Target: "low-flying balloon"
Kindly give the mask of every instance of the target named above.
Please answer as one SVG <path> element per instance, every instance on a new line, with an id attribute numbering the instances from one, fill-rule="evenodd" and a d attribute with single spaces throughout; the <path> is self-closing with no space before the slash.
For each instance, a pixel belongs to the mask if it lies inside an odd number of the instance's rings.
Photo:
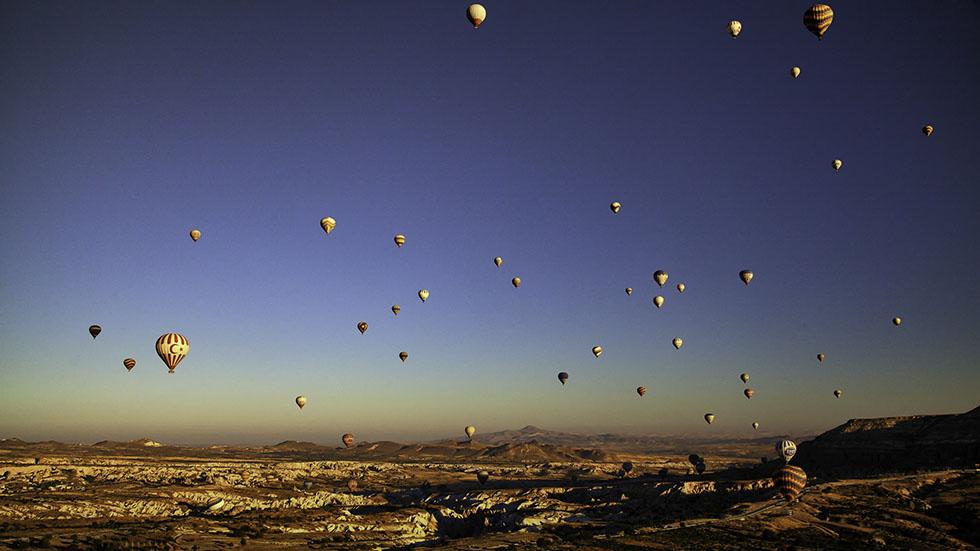
<path id="1" fill-rule="evenodd" d="M 781 440 L 776 443 L 775 448 L 779 457 L 780 457 L 787 463 L 795 456 L 797 449 L 796 444 L 790 440 Z"/>
<path id="2" fill-rule="evenodd" d="M 746 286 L 750 283 L 754 276 L 753 272 L 749 270 L 743 270 L 738 273 L 740 278 Z"/>
<path id="3" fill-rule="evenodd" d="M 494 262 L 497 267 L 498 267 L 502 264 L 503 260 L 500 256 L 494 258 Z"/>
<path id="4" fill-rule="evenodd" d="M 398 234 L 394 236 L 394 241 L 397 247 L 400 248 L 405 244 L 406 240 L 405 236 L 401 234 Z"/>
<path id="5" fill-rule="evenodd" d="M 686 285 L 682 282 L 683 283 L 678 283 L 676 287 L 679 293 L 683 293 L 685 291 L 686 287 Z"/>
<path id="6" fill-rule="evenodd" d="M 840 389 L 835 389 L 833 393 L 836 398 L 840 398 L 842 394 L 842 390 Z"/>
<path id="7" fill-rule="evenodd" d="M 429 296 L 430 292 L 426 289 L 421 289 L 418 293 L 419 299 L 423 302 L 425 302 Z"/>
<path id="8" fill-rule="evenodd" d="M 760 426 L 758 422 L 753 422 L 752 425 L 753 429 L 757 430 L 759 427 Z"/>
<path id="9" fill-rule="evenodd" d="M 801 69 L 799 67 L 795 66 L 791 68 L 791 74 L 794 79 L 799 77 L 801 73 Z"/>
<path id="10" fill-rule="evenodd" d="M 311 489 L 312 489 L 313 485 L 312 481 L 304 481 L 303 485 L 304 489 L 308 491 Z"/>
<path id="11" fill-rule="evenodd" d="M 595 346 L 592 348 L 592 352 L 597 359 L 601 354 L 602 354 L 603 350 L 601 346 Z"/>
<path id="12" fill-rule="evenodd" d="M 326 217 L 320 220 L 320 224 L 323 230 L 328 234 L 332 232 L 336 226 L 336 221 L 331 217 Z"/>
<path id="13" fill-rule="evenodd" d="M 618 214 L 621 209 L 621 204 L 618 202 L 613 202 L 609 205 L 611 210 L 614 214 Z"/>
<path id="14" fill-rule="evenodd" d="M 351 492 L 352 493 L 356 491 L 358 487 L 358 482 L 354 479 L 349 479 L 347 483 L 347 487 L 350 493 Z"/>
<path id="15" fill-rule="evenodd" d="M 469 425 L 464 428 L 464 432 L 468 438 L 468 439 L 472 440 L 473 436 L 476 432 L 476 428 L 471 425 Z"/>
<path id="16" fill-rule="evenodd" d="M 567 372 L 560 372 L 558 375 L 558 380 L 561 382 L 562 386 L 566 384 L 569 378 L 569 376 Z"/>
<path id="17" fill-rule="evenodd" d="M 173 373 L 178 364 L 185 358 L 189 350 L 189 341 L 183 335 L 176 333 L 168 333 L 159 337 L 156 342 L 156 351 L 163 362 L 167 365 L 169 373 Z"/>
<path id="18" fill-rule="evenodd" d="M 646 394 L 647 390 L 645 387 L 641 386 L 637 387 L 636 391 L 638 395 L 642 397 Z"/>
<path id="19" fill-rule="evenodd" d="M 712 424 L 715 419 L 715 415 L 711 413 L 706 413 L 704 416 L 705 421 L 709 424 Z"/>
<path id="20" fill-rule="evenodd" d="M 679 350 L 683 344 L 683 340 L 682 339 L 678 337 L 679 338 L 675 338 L 671 341 L 676 350 L 677 349 Z"/>
<path id="21" fill-rule="evenodd" d="M 521 278 L 519 277 L 514 277 L 512 280 L 512 284 L 515 288 L 519 288 L 521 285 Z"/>
<path id="22" fill-rule="evenodd" d="M 342 443 L 346 446 L 344 447 L 350 448 L 354 443 L 354 438 L 353 434 L 349 433 L 342 434 Z"/>
<path id="23" fill-rule="evenodd" d="M 805 487 L 807 478 L 805 471 L 799 467 L 786 464 L 779 468 L 773 476 L 774 485 L 777 495 L 790 502 L 796 499 Z"/>
<path id="24" fill-rule="evenodd" d="M 695 469 L 698 474 L 701 475 L 705 472 L 706 468 L 706 466 L 704 462 L 700 462 L 695 465 Z"/>
<path id="25" fill-rule="evenodd" d="M 835 159 L 832 164 L 833 167 L 838 173 L 842 166 L 842 161 L 839 159 Z"/>
<path id="26" fill-rule="evenodd" d="M 634 466 L 632 462 L 627 461 L 622 464 L 622 469 L 627 475 L 633 470 Z"/>
<path id="27" fill-rule="evenodd" d="M 752 388 L 745 388 L 743 392 L 747 399 L 751 399 L 754 396 L 755 392 Z"/>
<path id="28" fill-rule="evenodd" d="M 653 302 L 654 304 L 658 309 L 661 308 L 664 303 L 665 300 L 663 296 L 658 295 L 653 298 Z"/>
<path id="29" fill-rule="evenodd" d="M 823 4 L 814 4 L 806 10 L 804 17 L 804 24 L 809 31 L 819 38 L 817 39 L 822 41 L 822 37 L 832 23 L 834 14 L 830 6 Z"/>
<path id="30" fill-rule="evenodd" d="M 392 310 L 393 314 L 397 316 L 400 312 L 401 308 L 400 305 L 399 305 L 396 304 L 391 307 L 391 312 Z"/>
<path id="31" fill-rule="evenodd" d="M 201 234 L 200 230 L 196 229 L 192 229 L 189 233 L 190 236 L 193 241 L 196 242 L 200 239 L 201 235 Z"/>
<path id="32" fill-rule="evenodd" d="M 477 473 L 477 478 L 478 482 L 482 485 L 486 483 L 489 478 L 489 474 L 486 470 L 482 470 Z"/>
<path id="33" fill-rule="evenodd" d="M 124 367 L 129 371 L 130 371 L 134 368 L 136 364 L 136 360 L 132 358 L 126 358 L 123 362 Z"/>
<path id="34" fill-rule="evenodd" d="M 934 129 L 933 125 L 928 124 L 924 126 L 923 125 L 922 130 L 923 134 L 928 137 L 929 136 L 933 133 Z"/>
<path id="35" fill-rule="evenodd" d="M 737 37 L 740 33 L 742 29 L 742 25 L 738 20 L 733 20 L 728 23 L 727 28 L 728 33 L 730 34 L 733 39 Z"/>
<path id="36" fill-rule="evenodd" d="M 479 28 L 485 19 L 486 17 L 486 11 L 485 7 L 478 3 L 473 3 L 467 9 L 467 18 L 474 28 Z"/>
<path id="37" fill-rule="evenodd" d="M 368 325 L 366 322 L 362 321 L 358 323 L 357 323 L 356 327 L 358 331 L 362 334 L 364 334 L 368 329 Z"/>
<path id="38" fill-rule="evenodd" d="M 633 292 L 633 290 L 631 287 L 627 287 L 626 289 L 625 287 L 625 291 L 628 296 L 631 296 Z"/>
<path id="39" fill-rule="evenodd" d="M 657 284 L 662 288 L 668 279 L 668 273 L 662 270 L 658 270 L 652 275 Z"/>
<path id="40" fill-rule="evenodd" d="M 702 461 L 698 454 L 690 454 L 688 457 L 689 464 L 690 462 L 692 466 L 697 464 L 697 463 Z"/>
<path id="41" fill-rule="evenodd" d="M 94 339 L 101 333 L 102 329 L 100 325 L 91 325 L 88 330 L 93 339 Z"/>
<path id="42" fill-rule="evenodd" d="M 821 353 L 818 353 L 817 356 L 818 362 L 823 362 L 825 358 L 825 354 Z"/>
<path id="43" fill-rule="evenodd" d="M 740 375 L 740 379 L 741 379 L 743 383 L 747 383 L 749 381 L 750 377 L 748 373 L 743 373 Z"/>
<path id="44" fill-rule="evenodd" d="M 893 317 L 892 323 L 896 326 L 900 326 L 902 322 L 902 319 L 899 317 L 895 317 L 894 319 Z"/>
<path id="45" fill-rule="evenodd" d="M 409 355 L 407 352 L 403 351 L 399 353 L 399 357 L 403 363 L 406 361 L 409 356 Z"/>
<path id="46" fill-rule="evenodd" d="M 307 401 L 306 397 L 302 395 L 300 395 L 295 398 L 295 402 L 300 409 L 301 409 L 306 405 Z"/>

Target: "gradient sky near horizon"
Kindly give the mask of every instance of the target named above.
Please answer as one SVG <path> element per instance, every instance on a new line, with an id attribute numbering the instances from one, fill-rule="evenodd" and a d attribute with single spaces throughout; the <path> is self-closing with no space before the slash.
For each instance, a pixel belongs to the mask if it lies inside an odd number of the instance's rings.
<path id="1" fill-rule="evenodd" d="M 765 433 L 818 433 L 853 417 L 962 412 L 980 404 L 978 129 L 980 125 L 980 5 L 972 1 L 832 4 L 836 19 L 821 42 L 802 26 L 808 2 L 486 2 L 488 20 L 476 31 L 466 22 L 466 1 L 4 2 L 0 13 L 0 437 L 81 441 L 149 437 L 169 443 L 273 443 L 286 438 L 336 444 L 344 431 L 366 440 L 458 437 L 467 423 L 485 432 L 528 425 L 567 431 L 750 436 L 756 419 Z M 191 352 L 171 376 L 153 350 L 156 337 L 171 330 L 188 336 Z M 657 269 L 670 273 L 663 309 L 652 307 Z M 745 370 L 757 395 L 746 401 L 738 375 Z M 725 33 L 730 18 L 744 24 L 737 41 Z M 318 226 L 324 215 L 338 220 L 329 237 Z M 756 274 L 748 288 L 737 277 L 746 267 Z M 95 322 L 105 330 L 94 342 L 86 328 Z M 120 362 L 131 355 L 139 362 L 130 374 Z M 299 393 L 310 401 L 302 412 L 292 402 Z M 415 295 L 421 287 L 432 291 L 424 305 Z M 187 236 L 191 227 L 204 232 L 197 244 Z M 556 381 L 559 370 L 572 376 L 564 388 Z M 391 239 L 398 232 L 408 237 L 400 250 Z"/>

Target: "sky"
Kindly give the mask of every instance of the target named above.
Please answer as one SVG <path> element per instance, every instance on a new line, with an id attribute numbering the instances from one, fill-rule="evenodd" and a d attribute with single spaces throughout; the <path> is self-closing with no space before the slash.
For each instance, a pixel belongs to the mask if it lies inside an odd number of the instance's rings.
<path id="1" fill-rule="evenodd" d="M 979 4 L 971 1 L 832 4 L 836 18 L 821 42 L 801 24 L 808 2 L 618 2 L 486 1 L 487 20 L 476 30 L 465 19 L 466 1 L 31 2 L 2 0 L 0 9 L 0 436 L 86 442 L 150 437 L 168 443 L 268 444 L 291 438 L 338 445 L 343 431 L 363 440 L 412 440 L 459 436 L 469 423 L 481 433 L 530 425 L 565 431 L 699 436 L 821 433 L 851 418 L 963 412 L 980 404 L 980 313 L 977 176 L 980 66 Z M 189 354 L 171 375 L 153 350 L 157 337 L 173 330 L 189 338 Z M 741 372 L 749 372 L 755 398 L 744 398 Z M 735 41 L 725 31 L 732 18 L 744 25 Z M 670 275 L 662 291 L 651 277 L 660 268 Z M 318 224 L 325 215 L 338 221 L 330 236 Z M 748 287 L 738 277 L 743 268 L 756 274 Z M 292 401 L 301 393 L 309 400 L 301 412 Z M 127 356 L 139 362 L 131 373 L 121 366 Z M 95 341 L 87 333 L 92 323 L 104 328 Z"/>

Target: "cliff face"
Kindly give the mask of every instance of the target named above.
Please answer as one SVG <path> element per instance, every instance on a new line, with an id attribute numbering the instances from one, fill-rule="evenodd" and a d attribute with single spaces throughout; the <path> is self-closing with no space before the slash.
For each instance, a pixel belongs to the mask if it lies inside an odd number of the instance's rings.
<path id="1" fill-rule="evenodd" d="M 875 419 L 853 419 L 801 445 L 794 462 L 810 472 L 826 476 L 909 471 L 940 468 L 971 467 L 980 463 L 980 407 L 962 414 L 879 418 Z"/>

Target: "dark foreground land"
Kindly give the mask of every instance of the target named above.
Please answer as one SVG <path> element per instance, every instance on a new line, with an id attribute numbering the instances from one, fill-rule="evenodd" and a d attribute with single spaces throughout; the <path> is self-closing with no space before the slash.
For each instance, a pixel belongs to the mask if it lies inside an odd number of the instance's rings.
<path id="1" fill-rule="evenodd" d="M 806 493 L 793 505 L 774 499 L 769 473 L 775 466 L 718 448 L 702 453 L 710 469 L 700 476 L 693 473 L 686 456 L 596 453 L 526 442 L 479 449 L 461 443 L 433 451 L 422 446 L 380 451 L 396 459 L 376 458 L 380 445 L 362 444 L 358 453 L 292 444 L 258 449 L 147 447 L 145 442 L 88 446 L 0 441 L 0 549 L 233 549 L 400 549 L 433 547 L 454 549 L 974 549 L 980 546 L 980 476 L 974 466 L 932 467 L 868 474 L 869 464 L 855 465 L 857 476 L 847 476 L 840 467 L 820 468 L 819 438 L 800 449 L 799 459 L 811 474 Z M 854 454 L 882 444 L 868 441 L 866 433 L 856 448 L 837 438 L 823 439 Z M 478 471 L 487 470 L 491 479 L 483 486 L 475 479 Z M 635 464 L 628 477 L 621 470 L 625 459 Z"/>

